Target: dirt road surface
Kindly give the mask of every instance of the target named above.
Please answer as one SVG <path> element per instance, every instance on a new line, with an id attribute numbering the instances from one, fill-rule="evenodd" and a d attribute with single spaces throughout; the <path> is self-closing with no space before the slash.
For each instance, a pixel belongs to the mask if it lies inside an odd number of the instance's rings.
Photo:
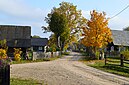
<path id="1" fill-rule="evenodd" d="M 78 61 L 77 60 L 82 56 L 78 53 L 73 52 L 68 56 L 66 56 L 60 59 L 52 61 L 46 62 L 31 63 L 25 64 L 17 64 L 11 65 L 11 77 L 15 78 L 32 79 L 36 80 L 43 81 L 48 85 L 129 85 L 129 78 L 127 78 L 123 77 L 108 73 L 104 72 L 88 66 Z"/>

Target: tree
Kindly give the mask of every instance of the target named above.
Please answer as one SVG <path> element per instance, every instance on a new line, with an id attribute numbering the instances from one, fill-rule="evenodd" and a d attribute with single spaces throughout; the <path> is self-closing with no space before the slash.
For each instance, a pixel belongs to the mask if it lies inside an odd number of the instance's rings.
<path id="1" fill-rule="evenodd" d="M 123 29 L 125 31 L 129 31 L 129 26 Z"/>
<path id="2" fill-rule="evenodd" d="M 80 32 L 80 27 L 81 29 L 84 25 L 85 27 L 86 21 L 86 20 L 82 15 L 81 10 L 77 10 L 77 6 L 75 6 L 71 3 L 65 2 L 63 2 L 59 4 L 61 6 L 58 8 L 54 7 L 51 12 L 52 13 L 49 13 L 45 19 L 46 23 L 50 24 L 48 23 L 51 21 L 51 17 L 54 12 L 58 12 L 60 14 L 64 14 L 64 15 L 68 21 L 68 28 L 70 29 L 68 29 L 70 32 L 70 34 L 67 38 L 66 40 L 66 37 L 64 42 L 66 43 L 67 42 L 68 43 L 69 41 L 69 43 L 73 41 L 73 40 L 77 40 L 75 39 L 75 35 L 79 30 Z M 44 30 L 48 32 L 48 31 L 52 31 L 51 30 L 49 26 L 47 27 L 43 27 Z M 56 30 L 57 32 L 60 30 Z"/>
<path id="3" fill-rule="evenodd" d="M 61 34 L 65 32 L 65 31 L 68 27 L 68 26 L 67 22 L 68 24 L 66 17 L 65 18 L 64 14 L 60 14 L 57 12 L 53 12 L 53 13 L 50 18 L 49 25 L 50 30 L 55 34 L 57 42 L 57 46 L 59 47 L 58 41 L 59 37 L 60 35 L 61 37 Z"/>
<path id="4" fill-rule="evenodd" d="M 82 42 L 85 46 L 90 47 L 92 47 L 93 53 L 95 54 L 98 48 L 101 48 L 105 46 L 110 42 L 112 41 L 111 36 L 111 32 L 109 27 L 108 26 L 108 19 L 104 16 L 106 16 L 105 12 L 100 13 L 95 11 L 96 10 L 94 10 L 90 12 L 91 17 L 89 21 L 88 19 L 87 26 L 88 27 L 83 28 L 83 35 L 84 39 L 83 37 Z"/>

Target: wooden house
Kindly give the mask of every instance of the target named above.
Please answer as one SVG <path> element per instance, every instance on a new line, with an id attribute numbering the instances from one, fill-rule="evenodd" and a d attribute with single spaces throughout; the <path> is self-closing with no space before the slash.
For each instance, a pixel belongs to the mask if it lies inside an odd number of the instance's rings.
<path id="1" fill-rule="evenodd" d="M 113 42 L 108 45 L 108 50 L 111 51 L 115 51 L 119 52 L 126 49 L 129 49 L 129 31 L 124 31 L 116 30 L 112 30 L 112 36 Z"/>
<path id="2" fill-rule="evenodd" d="M 14 48 L 21 48 L 23 52 L 24 53 L 25 53 L 27 49 L 31 47 L 31 27 L 29 26 L 21 26 L 7 25 L 0 25 L 0 40 L 6 39 L 8 48 L 8 56 L 11 56 L 9 57 L 13 56 Z"/>
<path id="3" fill-rule="evenodd" d="M 47 38 L 31 38 L 31 49 L 36 52 L 44 52 L 45 50 L 45 46 L 47 46 L 48 40 Z"/>

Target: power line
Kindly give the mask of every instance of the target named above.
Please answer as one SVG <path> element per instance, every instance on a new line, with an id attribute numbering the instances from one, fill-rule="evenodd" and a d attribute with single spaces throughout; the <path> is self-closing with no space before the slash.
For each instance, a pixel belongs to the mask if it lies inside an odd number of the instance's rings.
<path id="1" fill-rule="evenodd" d="M 129 7 L 129 5 L 126 6 L 126 7 L 115 15 L 110 18 L 111 19 L 115 17 L 121 13 Z"/>

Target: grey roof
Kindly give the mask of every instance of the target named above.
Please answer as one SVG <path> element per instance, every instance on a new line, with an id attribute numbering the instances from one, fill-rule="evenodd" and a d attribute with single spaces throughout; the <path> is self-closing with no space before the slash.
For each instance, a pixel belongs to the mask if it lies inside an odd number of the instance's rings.
<path id="1" fill-rule="evenodd" d="M 112 30 L 112 34 L 113 42 L 114 45 L 118 45 L 129 46 L 129 31 L 124 31 L 116 30 Z"/>
<path id="2" fill-rule="evenodd" d="M 46 46 L 48 42 L 48 39 L 46 38 L 31 38 L 31 46 Z"/>

